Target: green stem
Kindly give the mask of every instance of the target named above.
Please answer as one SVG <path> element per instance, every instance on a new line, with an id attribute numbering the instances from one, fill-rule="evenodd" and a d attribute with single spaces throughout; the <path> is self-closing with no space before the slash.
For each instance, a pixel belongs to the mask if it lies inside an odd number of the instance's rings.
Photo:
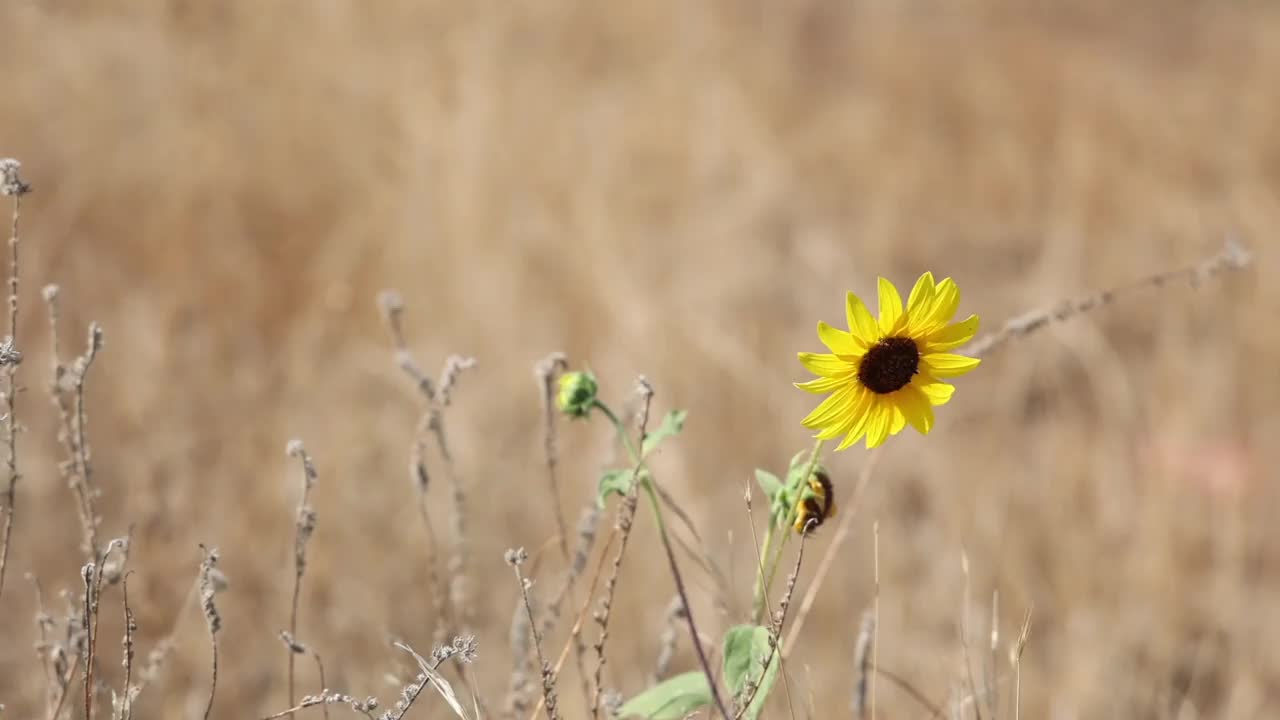
<path id="1" fill-rule="evenodd" d="M 597 399 L 594 402 L 595 407 L 605 414 L 614 426 L 618 436 L 628 453 L 634 465 L 638 465 L 643 461 L 639 453 L 632 443 L 630 438 L 627 434 L 624 426 L 614 412 L 606 405 Z"/>

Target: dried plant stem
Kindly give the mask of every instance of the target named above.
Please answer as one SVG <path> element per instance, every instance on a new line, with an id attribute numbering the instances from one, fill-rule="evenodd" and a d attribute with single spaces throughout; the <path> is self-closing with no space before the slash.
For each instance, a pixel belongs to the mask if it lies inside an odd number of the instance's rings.
<path id="1" fill-rule="evenodd" d="M 515 717 L 527 709 L 532 663 L 530 659 L 530 647 L 532 628 L 525 613 L 523 597 L 515 603 L 509 636 L 509 643 L 512 659 L 512 668 L 510 676 L 508 693 L 505 702 L 505 716 Z"/>
<path id="2" fill-rule="evenodd" d="M 263 717 L 262 720 L 276 720 L 286 717 L 292 717 L 294 713 L 318 705 L 325 705 L 328 699 L 323 695 L 319 696 L 308 696 L 297 704 L 285 710 Z"/>
<path id="3" fill-rule="evenodd" d="M 74 594 L 64 591 L 61 596 L 69 603 L 62 625 L 62 638 L 51 638 L 51 633 L 56 633 L 59 623 L 46 611 L 43 589 L 37 577 L 28 572 L 27 577 L 34 586 L 38 611 L 36 619 L 41 642 L 36 646 L 37 654 L 45 665 L 47 682 L 45 716 L 46 720 L 56 720 L 71 693 L 71 686 L 85 654 L 85 639 L 83 609 L 76 601 Z"/>
<path id="4" fill-rule="evenodd" d="M 433 662 L 429 662 L 406 644 L 395 642 L 396 647 L 410 654 L 417 663 L 421 672 L 417 679 L 402 691 L 402 704 L 397 705 L 397 711 L 389 714 L 392 720 L 401 720 L 407 713 L 421 693 L 429 685 L 434 685 L 436 689 L 459 717 L 465 720 L 465 716 L 450 686 L 436 671 L 439 666 L 444 660 L 455 656 L 455 653 L 447 651 L 433 654 Z M 469 656 L 473 653 L 461 653 L 459 661 L 465 663 L 470 662 Z M 458 639 L 454 639 L 456 649 Z"/>
<path id="5" fill-rule="evenodd" d="M 611 615 L 612 603 L 622 564 L 634 524 L 634 518 L 638 505 L 638 479 L 641 466 L 628 440 L 623 426 L 617 417 L 606 405 L 597 402 L 597 407 L 610 419 L 628 449 L 637 460 L 632 469 L 628 491 L 618 506 L 614 530 L 620 537 L 619 549 L 614 557 L 599 609 L 594 618 L 600 629 L 599 639 L 593 646 L 596 653 L 593 690 L 590 704 L 592 719 L 598 718 L 603 689 L 603 669 L 606 663 L 605 647 L 608 637 L 608 626 Z M 644 414 L 646 420 L 648 413 L 648 398 L 646 396 Z"/>
<path id="6" fill-rule="evenodd" d="M 137 690 L 138 696 L 152 682 L 156 679 L 175 643 L 175 638 L 181 626 L 185 610 L 192 606 L 193 599 L 197 598 L 201 589 L 201 579 L 198 573 L 196 577 L 190 584 L 187 593 L 182 601 L 177 607 L 179 608 L 163 637 L 156 642 L 152 650 L 148 653 L 147 662 L 143 665 Z"/>
<path id="7" fill-rule="evenodd" d="M 1010 651 L 1010 659 L 1013 666 L 1015 679 L 1014 686 L 1014 720 L 1020 720 L 1021 678 L 1021 658 L 1028 642 L 1031 625 L 1033 608 L 1027 608 L 1018 639 Z"/>
<path id="8" fill-rule="evenodd" d="M 429 510 L 427 492 L 430 485 L 430 476 L 427 465 L 428 448 L 426 439 L 432 415 L 428 412 L 422 415 L 416 429 L 411 453 L 410 468 L 411 479 L 416 491 L 417 507 L 426 538 L 428 594 L 435 611 L 443 621 L 436 625 L 434 642 L 442 643 L 456 624 L 452 607 L 440 577 L 440 543 L 434 529 Z"/>
<path id="9" fill-rule="evenodd" d="M 132 685 L 132 671 L 134 656 L 134 637 L 137 627 L 133 612 L 129 604 L 128 591 L 128 572 L 122 579 L 122 598 L 124 625 L 124 637 L 122 643 L 122 664 L 124 671 L 123 688 L 120 703 L 119 720 L 130 720 L 132 713 L 132 704 L 134 692 Z"/>
<path id="10" fill-rule="evenodd" d="M 52 720 L 56 720 L 60 715 L 70 693 L 71 682 L 75 675 L 81 662 L 81 658 L 78 654 L 73 660 L 65 675 L 62 680 L 60 692 L 48 717 Z"/>
<path id="11" fill-rule="evenodd" d="M 205 720 L 210 717 L 216 693 L 218 673 L 218 662 L 219 658 L 217 636 L 221 628 L 221 618 L 214 602 L 216 590 L 213 577 L 218 560 L 218 553 L 216 549 L 207 549 L 201 544 L 201 550 L 204 556 L 200 568 L 199 588 L 202 612 L 205 618 L 210 639 L 211 653 L 211 670 L 209 694 L 203 716 Z"/>
<path id="12" fill-rule="evenodd" d="M 1050 324 L 1068 320 L 1076 316 L 1110 304 L 1120 297 L 1148 288 L 1159 288 L 1176 281 L 1185 280 L 1194 287 L 1224 271 L 1244 269 L 1252 262 L 1252 254 L 1236 240 L 1230 238 L 1218 252 L 1191 266 L 1156 273 L 1117 287 L 1060 303 L 1055 308 L 1033 310 L 1008 320 L 999 330 L 981 337 L 964 347 L 962 352 L 973 357 L 982 357 L 1013 339 L 1024 337 Z"/>
<path id="13" fill-rule="evenodd" d="M 999 645 L 999 590 L 994 589 L 992 596 L 990 635 L 990 652 L 988 660 L 989 664 L 985 670 L 986 676 L 985 684 L 987 688 L 988 714 L 994 720 L 998 718 L 997 703 L 999 694 L 991 689 L 996 687 L 999 681 L 997 673 L 997 653 Z"/>
<path id="14" fill-rule="evenodd" d="M 287 447 L 287 454 L 300 460 L 302 472 L 302 491 L 295 515 L 294 561 L 294 579 L 292 591 L 289 628 L 287 676 L 288 705 L 293 705 L 295 696 L 295 668 L 299 645 L 297 630 L 301 588 L 307 562 L 307 545 L 315 530 L 318 515 L 310 505 L 310 496 L 318 476 L 313 461 L 300 440 L 292 440 Z"/>
<path id="15" fill-rule="evenodd" d="M 968 640 L 968 618 L 970 610 L 971 577 L 967 552 L 962 550 L 961 559 L 962 571 L 964 578 L 964 589 L 961 616 L 958 629 L 964 667 L 968 682 L 976 720 L 982 720 L 981 703 L 973 671 Z"/>
<path id="16" fill-rule="evenodd" d="M 854 665 L 858 672 L 857 681 L 855 685 L 852 706 L 853 713 L 858 720 L 863 720 L 867 715 L 869 687 L 875 667 L 872 656 L 872 646 L 875 641 L 876 623 L 875 612 L 865 611 L 862 618 L 855 644 Z"/>
<path id="17" fill-rule="evenodd" d="M 579 607 L 569 637 L 565 642 L 558 656 L 554 669 L 556 673 L 560 672 L 567 657 L 570 647 L 576 643 L 580 643 L 581 632 L 589 612 L 600 579 L 603 575 L 604 565 L 615 542 L 622 534 L 617 526 L 610 533 L 600 554 L 592 574 L 586 598 Z M 543 707 L 541 699 L 538 705 L 530 715 L 528 720 L 535 720 Z"/>
<path id="18" fill-rule="evenodd" d="M 90 563 L 99 556 L 98 531 L 99 519 L 95 507 L 97 491 L 93 484 L 87 434 L 87 418 L 84 389 L 87 375 L 103 343 L 103 332 L 96 322 L 89 323 L 87 348 L 84 354 L 75 359 L 69 367 L 61 361 L 58 348 L 59 290 L 56 285 L 45 286 L 44 295 L 48 309 L 53 370 L 50 394 L 59 416 L 60 425 L 59 438 L 68 457 L 60 466 L 61 473 L 76 497 L 76 506 L 82 528 L 83 540 L 82 549 Z"/>
<path id="19" fill-rule="evenodd" d="M 429 426 L 436 443 L 451 490 L 450 536 L 453 540 L 447 564 L 449 582 L 449 600 L 452 607 L 453 628 L 451 634 L 470 634 L 474 606 L 469 597 L 467 510 L 466 487 L 457 470 L 446 436 L 444 410 L 449 406 L 452 390 L 461 372 L 475 366 L 476 360 L 452 354 L 446 359 L 438 389 L 431 398 L 430 419 Z M 461 671 L 459 666 L 459 674 L 472 698 L 479 702 L 479 692 L 473 684 L 472 675 Z"/>
<path id="20" fill-rule="evenodd" d="M 556 439 L 556 427 L 555 384 L 557 376 L 568 368 L 567 356 L 561 352 L 553 352 L 535 366 L 535 375 L 538 379 L 543 413 L 543 451 L 552 507 L 557 529 L 556 540 L 567 568 L 564 582 L 559 592 L 548 608 L 541 626 L 541 636 L 545 638 L 559 618 L 561 605 L 566 599 L 573 603 L 575 583 L 585 564 L 595 533 L 595 519 L 598 515 L 591 506 L 579 527 L 579 542 L 571 554 L 568 541 L 568 527 L 562 511 L 562 499 L 557 472 L 558 454 Z M 513 622 L 513 650 L 520 654 L 512 660 L 518 666 L 513 670 L 511 692 L 508 698 L 508 706 L 514 709 L 519 703 L 519 696 L 527 672 L 519 667 L 526 663 L 527 653 L 517 649 L 514 635 L 519 626 Z M 585 702 L 590 702 L 592 695 L 586 671 L 585 645 L 579 637 L 572 638 L 581 689 Z"/>
<path id="21" fill-rule="evenodd" d="M 305 696 L 295 705 L 285 710 L 266 716 L 261 720 L 278 720 L 285 717 L 291 717 L 295 713 L 305 709 L 317 706 L 321 707 L 324 717 L 328 718 L 328 705 L 348 700 L 349 702 L 342 703 L 355 712 L 371 720 L 377 720 L 376 716 L 359 705 L 359 701 L 334 693 L 325 691 L 318 694 Z"/>
<path id="22" fill-rule="evenodd" d="M 567 369 L 568 363 L 566 355 L 560 352 L 554 352 L 535 366 L 535 372 L 540 384 L 543 413 L 543 442 L 544 460 L 557 531 L 557 539 L 564 562 L 568 565 L 571 561 L 568 542 L 568 527 L 561 508 L 561 496 L 557 473 L 558 455 L 556 445 L 556 430 L 555 383 L 557 375 Z"/>
<path id="23" fill-rule="evenodd" d="M 56 679 L 60 674 L 53 661 L 49 634 L 55 623 L 46 610 L 43 587 L 38 578 L 33 573 L 27 573 L 26 577 L 33 586 L 37 611 L 36 618 L 37 630 L 39 637 L 36 647 L 37 656 L 41 661 L 44 672 L 46 684 L 45 696 L 46 712 L 50 708 L 55 690 Z"/>
<path id="24" fill-rule="evenodd" d="M 316 664 L 320 689 L 322 694 L 327 687 L 323 662 L 319 653 L 313 650 L 311 654 Z M 327 720 L 329 716 L 327 704 L 322 705 L 322 715 Z"/>
<path id="25" fill-rule="evenodd" d="M 105 565 L 110 554 L 115 550 L 127 547 L 126 541 L 122 539 L 111 540 L 97 561 L 88 563 L 81 570 L 82 580 L 85 588 L 82 612 L 83 622 L 82 628 L 85 634 L 84 653 L 84 720 L 92 720 L 92 700 L 94 672 L 96 668 L 96 659 L 99 618 L 99 609 L 103 578 L 102 569 Z"/>
<path id="26" fill-rule="evenodd" d="M 541 614 L 541 621 L 538 625 L 541 638 L 548 638 L 560 618 L 565 601 L 576 603 L 570 592 L 586 566 L 594 543 L 600 512 L 593 497 L 582 511 L 578 524 L 577 537 L 568 570 L 556 596 Z M 516 603 L 510 637 L 510 644 L 513 664 L 506 703 L 507 713 L 514 716 L 526 710 L 526 694 L 531 669 L 529 647 L 530 626 L 526 619 L 522 603 Z M 574 650 L 584 704 L 589 704 L 592 698 L 590 678 L 586 670 L 586 647 L 579 633 L 574 632 L 568 640 Z M 554 671 L 558 677 L 561 669 L 559 661 Z"/>
<path id="27" fill-rule="evenodd" d="M 20 476 L 17 465 L 17 436 L 18 430 L 17 407 L 17 395 L 19 391 L 16 374 L 21 357 L 16 348 L 19 277 L 19 224 L 22 192 L 15 192 L 9 242 L 10 252 L 9 293 L 9 333 L 6 344 L 8 352 L 0 353 L 0 364 L 4 365 L 5 430 L 7 485 L 3 510 L 3 529 L 0 533 L 0 597 L 3 596 L 13 524 L 15 520 L 16 491 Z"/>
<path id="28" fill-rule="evenodd" d="M 210 636 L 211 640 L 210 646 L 211 652 L 210 681 L 209 695 L 203 716 L 204 720 L 208 720 L 211 714 L 216 692 L 218 672 L 219 653 L 215 634 L 211 632 Z"/>
<path id="29" fill-rule="evenodd" d="M 442 411 L 438 409 L 433 413 L 430 425 L 450 484 L 452 505 L 450 534 L 453 540 L 447 568 L 450 579 L 450 598 L 458 626 L 454 632 L 468 632 L 472 607 L 468 595 L 467 559 L 468 553 L 466 514 L 466 489 L 456 470 L 447 442 Z"/>
<path id="30" fill-rule="evenodd" d="M 608 628 L 614 594 L 633 525 L 638 503 L 638 479 L 641 465 L 627 438 L 624 427 L 608 407 L 597 402 L 597 406 L 611 421 L 628 449 L 637 460 L 632 468 L 629 490 L 618 507 L 615 528 L 620 535 L 620 545 L 612 564 L 610 574 L 601 603 L 601 609 L 595 616 L 595 620 L 600 627 L 600 636 L 594 647 L 597 659 L 594 675 L 594 685 L 590 706 L 593 720 L 599 717 L 600 702 L 603 692 L 603 669 L 606 662 L 605 646 L 608 636 Z M 645 397 L 644 416 L 647 420 L 649 398 Z"/>
<path id="31" fill-rule="evenodd" d="M 922 707 L 930 712 L 928 720 L 944 716 L 944 708 L 930 700 L 926 695 L 901 676 L 884 668 L 875 667 L 875 676 L 883 677 L 918 702 Z"/>
<path id="32" fill-rule="evenodd" d="M 442 642 L 456 623 L 453 610 L 441 578 L 439 563 L 440 543 L 431 520 L 425 492 L 420 492 L 418 496 L 417 508 L 422 522 L 428 556 L 427 571 L 427 586 L 432 605 L 443 621 L 437 624 L 435 642 Z"/>
<path id="33" fill-rule="evenodd" d="M 595 616 L 595 620 L 600 627 L 599 639 L 593 646 L 596 653 L 593 693 L 591 701 L 591 715 L 593 719 L 598 718 L 600 702 L 603 693 L 602 676 L 606 660 L 605 647 L 608 636 L 608 626 L 611 615 L 612 603 L 621 568 L 634 522 L 634 517 L 638 506 L 637 487 L 633 477 L 632 488 L 619 505 L 615 527 L 620 540 L 618 551 L 614 557 L 601 601 L 600 610 Z"/>
<path id="34" fill-rule="evenodd" d="M 90 462 L 90 452 L 87 440 L 87 418 L 85 396 L 85 380 L 88 372 L 102 346 L 102 332 L 97 323 L 91 322 L 89 326 L 87 348 L 85 354 L 76 361 L 74 370 L 76 379 L 74 387 L 75 397 L 75 436 L 76 458 L 78 465 L 78 472 L 88 491 L 93 491 L 92 472 Z"/>
<path id="35" fill-rule="evenodd" d="M 509 550 L 506 554 L 506 561 L 512 568 L 518 583 L 524 608 L 526 612 L 535 653 L 542 677 L 543 703 L 549 720 L 558 720 L 555 684 L 555 673 L 544 657 L 542 646 L 542 638 L 538 632 L 536 620 L 529 593 L 531 581 L 524 577 L 520 567 L 529 555 L 521 548 L 517 550 Z"/>
<path id="36" fill-rule="evenodd" d="M 578 525 L 578 541 L 575 546 L 565 580 L 560 592 L 548 609 L 542 635 L 546 637 L 560 616 L 563 603 L 567 600 L 571 603 L 575 602 L 574 589 L 578 578 L 584 570 L 595 539 L 600 512 L 592 499 L 582 513 Z M 591 695 L 590 685 L 586 669 L 586 646 L 579 633 L 571 636 L 580 684 L 584 702 L 588 702 Z"/>
<path id="37" fill-rule="evenodd" d="M 95 641 L 93 629 L 96 601 L 94 597 L 96 582 L 97 570 L 93 563 L 89 563 L 82 568 L 82 578 L 84 586 L 84 600 L 82 606 L 83 619 L 82 626 L 86 639 L 84 650 L 84 661 L 85 669 L 83 685 L 84 720 L 92 720 L 92 696 L 93 662 L 95 651 Z"/>
<path id="38" fill-rule="evenodd" d="M 462 372 L 477 365 L 474 358 L 452 355 L 447 358 L 437 384 L 420 366 L 409 351 L 403 326 L 404 302 L 397 292 L 387 290 L 379 294 L 379 305 L 394 346 L 397 365 L 411 378 L 428 404 L 422 425 L 433 435 L 451 490 L 452 508 L 450 534 L 453 541 L 447 567 L 450 584 L 449 598 L 452 605 L 456 632 L 466 632 L 473 606 L 468 601 L 466 499 L 466 488 L 458 473 L 447 441 L 444 414 L 451 402 L 453 390 Z M 418 476 L 420 493 L 425 491 L 427 477 L 423 447 L 419 444 L 415 462 L 415 471 Z"/>
<path id="39" fill-rule="evenodd" d="M 369 696 L 362 700 L 347 694 L 323 689 L 317 694 L 303 696 L 297 704 L 285 710 L 267 716 L 262 720 L 276 720 L 310 707 L 321 706 L 323 714 L 328 718 L 328 705 L 340 704 L 370 720 L 401 720 L 409 711 L 427 685 L 432 684 L 459 717 L 465 719 L 462 709 L 451 687 L 436 671 L 439 665 L 450 658 L 456 658 L 464 665 L 474 660 L 477 647 L 474 637 L 454 637 L 452 644 L 436 646 L 429 661 L 403 642 L 393 642 L 394 647 L 409 653 L 418 665 L 420 672 L 414 679 L 402 687 L 399 701 L 390 709 L 376 716 L 372 713 L 381 705 L 376 697 Z M 318 653 L 313 653 L 323 687 L 325 675 L 323 663 Z"/>
<path id="40" fill-rule="evenodd" d="M 872 663 L 874 667 L 879 668 L 878 657 L 878 633 L 880 625 L 880 580 L 879 525 L 877 520 L 873 525 L 873 547 L 874 567 L 873 571 L 874 587 L 873 614 L 872 639 Z M 873 674 L 871 681 L 871 714 L 872 720 L 876 719 L 877 699 L 877 687 L 876 676 Z"/>
<path id="41" fill-rule="evenodd" d="M 684 607 L 679 596 L 673 596 L 667 607 L 662 635 L 659 640 L 659 651 L 656 658 L 651 683 L 655 685 L 662 681 L 668 674 L 671 662 L 675 653 L 679 632 L 679 624 L 683 621 Z"/>

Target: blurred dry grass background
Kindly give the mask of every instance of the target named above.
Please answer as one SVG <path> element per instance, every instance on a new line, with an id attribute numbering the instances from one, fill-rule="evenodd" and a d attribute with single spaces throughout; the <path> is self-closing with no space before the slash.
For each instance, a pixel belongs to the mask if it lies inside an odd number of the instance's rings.
<path id="1" fill-rule="evenodd" d="M 956 627 L 963 593 L 962 548 L 972 567 L 974 644 L 984 646 L 992 589 L 1000 589 L 1001 642 L 1011 640 L 1026 606 L 1037 613 L 1023 672 L 1023 713 L 1039 718 L 1257 718 L 1280 708 L 1280 538 L 1275 534 L 1280 290 L 1262 279 L 1276 269 L 1280 206 L 1280 7 L 1264 2 L 879 2 L 379 2 L 6 1 L 0 8 L 0 154 L 19 158 L 36 191 L 24 204 L 23 471 L 12 574 L 0 607 L 0 699 L 13 717 L 31 717 L 42 700 L 27 569 L 51 589 L 78 587 L 77 519 L 57 473 L 39 285 L 61 283 L 71 344 L 90 318 L 104 325 L 108 346 L 89 382 L 90 429 L 108 538 L 136 523 L 131 585 L 143 654 L 178 615 L 205 542 L 220 547 L 231 588 L 220 600 L 225 626 L 217 717 L 254 717 L 285 708 L 284 667 L 296 469 L 283 453 L 287 438 L 303 437 L 321 472 L 314 503 L 320 515 L 303 602 L 301 638 L 326 656 L 331 687 L 388 694 L 381 675 L 397 667 L 387 637 L 430 643 L 422 541 L 405 469 L 418 404 L 392 361 L 373 297 L 386 286 L 403 292 L 414 350 L 433 367 L 450 351 L 476 355 L 481 365 L 462 379 L 450 423 L 460 470 L 471 485 L 475 608 L 485 700 L 498 709 L 509 666 L 505 637 L 516 593 L 501 551 L 542 545 L 555 528 L 542 474 L 535 361 L 556 349 L 595 368 L 614 398 L 644 372 L 656 385 L 658 409 L 689 407 L 687 432 L 665 449 L 657 467 L 734 575 L 741 608 L 749 595 L 751 543 L 740 497 L 753 467 L 779 468 L 810 441 L 798 422 L 812 400 L 789 385 L 805 376 L 793 353 L 816 347 L 815 321 L 839 321 L 845 289 L 871 294 L 877 273 L 906 284 L 925 269 L 954 277 L 989 330 L 1022 310 L 1200 259 L 1237 230 L 1259 255 L 1253 270 L 1201 288 L 1168 287 L 1008 346 L 965 380 L 930 438 L 896 437 L 878 467 L 853 534 L 788 667 L 819 718 L 846 714 L 859 614 L 871 602 L 871 520 L 881 532 L 880 661 L 942 701 L 962 677 Z M 646 685 L 671 585 L 658 551 L 631 556 L 619 590 L 608 683 L 630 694 Z M 187 607 L 177 655 L 137 707 L 141 717 L 183 717 L 203 708 L 207 656 L 198 615 Z M 563 427 L 568 517 L 587 499 L 610 438 L 598 425 Z M 852 449 L 832 460 L 837 480 L 850 488 L 866 452 Z M 104 614 L 104 673 L 117 669 L 115 605 Z M 919 707 L 885 685 L 883 717 L 916 717 Z M 569 717 L 579 717 L 576 679 L 561 686 Z M 636 547 L 652 547 L 651 527 L 641 521 Z M 741 618 L 717 618 L 702 610 L 709 632 Z M 677 668 L 693 667 L 684 641 Z"/>

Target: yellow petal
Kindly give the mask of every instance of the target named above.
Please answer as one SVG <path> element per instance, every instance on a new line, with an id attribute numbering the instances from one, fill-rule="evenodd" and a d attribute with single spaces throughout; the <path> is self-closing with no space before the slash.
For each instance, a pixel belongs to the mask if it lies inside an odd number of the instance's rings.
<path id="1" fill-rule="evenodd" d="M 897 290 L 889 280 L 882 277 L 878 280 L 879 302 L 879 325 L 882 335 L 892 335 L 900 330 L 905 317 L 901 298 Z"/>
<path id="2" fill-rule="evenodd" d="M 921 361 L 921 369 L 936 378 L 956 377 L 969 372 L 980 364 L 980 359 L 949 353 L 930 353 L 922 356 Z"/>
<path id="3" fill-rule="evenodd" d="M 820 321 L 816 329 L 820 340 L 835 354 L 845 356 L 861 356 L 866 351 L 866 346 L 857 342 L 851 334 L 833 327 L 826 323 Z"/>
<path id="4" fill-rule="evenodd" d="M 874 428 L 879 421 L 881 415 L 879 405 L 877 404 L 870 407 L 860 431 L 850 439 L 850 446 L 859 439 L 865 438 L 868 447 L 870 447 Z"/>
<path id="5" fill-rule="evenodd" d="M 842 424 L 841 431 L 846 436 L 835 450 L 839 451 L 845 449 L 853 444 L 864 435 L 870 419 L 875 416 L 875 408 L 878 401 L 876 395 L 862 388 L 862 396 L 854 407 L 848 422 Z"/>
<path id="6" fill-rule="evenodd" d="M 922 373 L 915 376 L 911 384 L 921 390 L 933 406 L 940 406 L 946 404 L 951 398 L 955 391 L 955 387 L 946 383 L 940 382 Z"/>
<path id="7" fill-rule="evenodd" d="M 850 380 L 843 378 L 836 378 L 820 377 L 812 380 L 800 383 L 793 383 L 795 387 L 816 394 L 826 394 L 837 390 L 850 384 Z"/>
<path id="8" fill-rule="evenodd" d="M 869 347 L 879 340 L 879 330 L 875 319 L 862 301 L 853 292 L 848 292 L 846 300 L 846 315 L 848 326 L 852 335 L 865 347 Z"/>
<path id="9" fill-rule="evenodd" d="M 814 437 L 818 439 L 828 440 L 836 437 L 847 431 L 856 420 L 857 415 L 854 411 L 860 398 L 853 398 L 835 409 L 827 416 L 819 427 L 813 429 L 820 430 Z"/>
<path id="10" fill-rule="evenodd" d="M 837 437 L 842 433 L 846 423 L 852 420 L 852 415 L 840 422 L 822 427 L 819 430 L 814 436 L 815 439 L 828 440 Z"/>
<path id="11" fill-rule="evenodd" d="M 890 416 L 889 436 L 898 434 L 901 430 L 905 428 L 906 422 L 905 414 L 897 403 L 891 401 L 888 405 Z"/>
<path id="12" fill-rule="evenodd" d="M 803 426 L 812 429 L 818 429 L 828 426 L 848 408 L 857 399 L 856 390 L 861 390 L 856 386 L 850 385 L 837 391 L 825 399 L 807 416 L 800 422 Z"/>
<path id="13" fill-rule="evenodd" d="M 909 296 L 906 310 L 908 327 L 912 328 L 921 324 L 925 317 L 927 312 L 934 305 L 935 283 L 931 272 L 925 272 L 917 280 Z"/>
<path id="14" fill-rule="evenodd" d="M 862 428 L 855 432 L 849 431 L 835 449 L 835 452 L 843 451 L 858 441 L 865 432 L 865 422 Z"/>
<path id="15" fill-rule="evenodd" d="M 942 328 L 951 321 L 958 307 L 960 296 L 958 287 L 951 278 L 947 278 L 936 285 L 933 305 L 922 322 L 921 326 L 931 331 Z"/>
<path id="16" fill-rule="evenodd" d="M 894 395 L 906 419 L 920 434 L 927 435 L 931 429 L 935 419 L 931 404 L 928 398 L 921 389 L 913 385 L 909 385 Z"/>
<path id="17" fill-rule="evenodd" d="M 846 377 L 852 372 L 856 370 L 856 365 L 841 359 L 832 354 L 823 354 L 800 352 L 798 358 L 802 365 L 811 372 L 822 377 Z"/>
<path id="18" fill-rule="evenodd" d="M 967 343 L 975 336 L 979 326 L 979 318 L 975 315 L 971 315 L 966 319 L 930 333 L 924 339 L 924 353 L 942 352 L 958 347 Z"/>
<path id="19" fill-rule="evenodd" d="M 858 386 L 855 390 L 856 397 L 853 402 L 842 407 L 838 417 L 833 416 L 831 423 L 814 437 L 821 439 L 830 439 L 851 432 L 857 425 L 860 419 L 864 417 L 867 408 L 871 400 L 871 393 Z"/>
<path id="20" fill-rule="evenodd" d="M 865 448 L 872 449 L 882 444 L 888 436 L 890 418 L 886 407 L 881 406 L 875 416 L 869 423 L 866 434 L 866 439 Z"/>

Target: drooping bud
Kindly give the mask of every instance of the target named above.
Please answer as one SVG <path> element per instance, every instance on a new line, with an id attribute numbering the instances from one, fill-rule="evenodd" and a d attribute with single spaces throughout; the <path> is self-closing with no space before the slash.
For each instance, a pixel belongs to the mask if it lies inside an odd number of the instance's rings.
<path id="1" fill-rule="evenodd" d="M 593 374 L 589 371 L 574 371 L 562 374 L 559 379 L 559 389 L 557 397 L 557 404 L 560 411 L 574 418 L 586 418 L 597 401 L 598 384 Z"/>

